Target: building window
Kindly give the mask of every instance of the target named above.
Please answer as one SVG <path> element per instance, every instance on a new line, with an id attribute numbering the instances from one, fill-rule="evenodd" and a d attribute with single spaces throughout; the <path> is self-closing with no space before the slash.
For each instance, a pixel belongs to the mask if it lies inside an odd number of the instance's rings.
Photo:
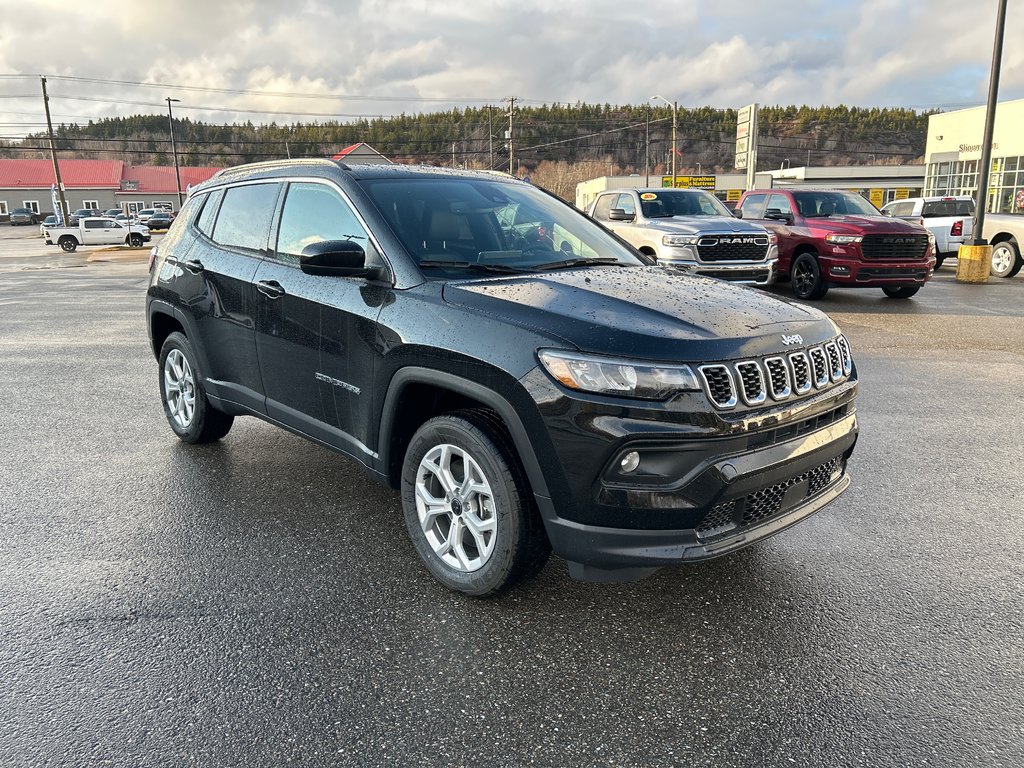
<path id="1" fill-rule="evenodd" d="M 151 207 L 158 210 L 173 211 L 173 206 L 171 202 L 167 201 L 153 201 Z"/>
<path id="2" fill-rule="evenodd" d="M 0 215 L 7 215 L 9 211 L 8 210 L 8 206 L 6 201 L 0 201 Z"/>
<path id="3" fill-rule="evenodd" d="M 98 200 L 83 200 L 83 208 L 91 210 L 99 210 L 99 204 Z"/>
<path id="4" fill-rule="evenodd" d="M 130 201 L 126 203 L 127 212 L 129 215 L 136 214 L 141 210 L 145 209 L 145 205 L 144 201 Z"/>
<path id="5" fill-rule="evenodd" d="M 39 209 L 40 210 L 38 201 L 32 200 L 26 200 L 22 202 L 22 207 L 27 208 L 31 210 L 35 213 L 39 213 Z"/>

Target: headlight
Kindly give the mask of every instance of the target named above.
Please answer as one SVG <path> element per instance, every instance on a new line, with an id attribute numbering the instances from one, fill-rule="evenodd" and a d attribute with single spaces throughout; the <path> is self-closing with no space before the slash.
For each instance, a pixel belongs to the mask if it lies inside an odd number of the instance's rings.
<path id="1" fill-rule="evenodd" d="M 936 244 L 936 238 L 933 232 L 929 231 L 928 232 L 928 241 L 930 245 L 934 247 Z"/>
<path id="2" fill-rule="evenodd" d="M 862 236 L 832 234 L 828 234 L 825 238 L 827 242 L 844 245 L 849 244 L 858 243 L 864 240 Z"/>
<path id="3" fill-rule="evenodd" d="M 768 233 L 768 239 L 770 245 L 778 245 L 778 236 L 774 233 Z"/>
<path id="4" fill-rule="evenodd" d="M 678 246 L 695 245 L 699 238 L 699 236 L 693 235 L 664 235 L 662 241 L 663 245 L 670 246 Z"/>
<path id="5" fill-rule="evenodd" d="M 661 400 L 676 392 L 686 390 L 696 391 L 700 389 L 696 376 L 687 365 L 663 365 L 634 361 L 605 358 L 576 353 L 542 349 L 538 354 L 540 361 L 547 372 L 561 384 L 571 389 L 602 394 L 624 396 L 642 399 Z"/>

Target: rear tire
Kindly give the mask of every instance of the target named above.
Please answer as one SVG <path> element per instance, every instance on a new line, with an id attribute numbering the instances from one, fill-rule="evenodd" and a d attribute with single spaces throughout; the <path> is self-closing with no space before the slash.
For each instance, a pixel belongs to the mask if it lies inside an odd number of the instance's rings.
<path id="1" fill-rule="evenodd" d="M 886 296 L 893 299 L 907 299 L 913 296 L 919 291 L 921 286 L 884 286 L 882 289 Z"/>
<path id="2" fill-rule="evenodd" d="M 540 572 L 550 553 L 550 545 L 512 444 L 498 419 L 486 411 L 464 411 L 432 418 L 418 429 L 407 448 L 402 474 L 401 490 L 405 520 L 414 547 L 432 575 L 449 589 L 473 596 L 494 595 Z"/>
<path id="3" fill-rule="evenodd" d="M 791 269 L 791 284 L 794 295 L 798 298 L 805 300 L 816 300 L 825 296 L 829 288 L 828 284 L 823 280 L 819 263 L 815 254 L 809 253 L 803 253 L 794 260 Z"/>
<path id="4" fill-rule="evenodd" d="M 161 348 L 159 359 L 159 387 L 165 415 L 171 428 L 182 441 L 192 444 L 215 442 L 225 436 L 232 426 L 234 417 L 217 410 L 208 401 L 203 383 L 203 378 L 196 365 L 196 356 L 188 338 L 180 332 L 173 332 L 167 338 Z"/>
<path id="5" fill-rule="evenodd" d="M 993 246 L 991 275 L 1002 278 L 1010 278 L 1016 276 L 1024 266 L 1019 247 L 1015 239 L 1010 238 Z"/>
<path id="6" fill-rule="evenodd" d="M 944 262 L 945 258 L 944 256 L 936 256 L 936 262 L 934 268 L 935 272 L 939 270 Z"/>

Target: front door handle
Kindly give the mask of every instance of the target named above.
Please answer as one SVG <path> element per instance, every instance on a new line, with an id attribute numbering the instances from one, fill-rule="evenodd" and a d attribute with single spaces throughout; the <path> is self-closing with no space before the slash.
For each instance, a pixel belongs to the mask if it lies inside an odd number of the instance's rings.
<path id="1" fill-rule="evenodd" d="M 258 290 L 269 298 L 274 299 L 281 297 L 286 293 L 285 289 L 276 281 L 271 280 L 267 281 L 259 281 L 256 286 Z"/>
<path id="2" fill-rule="evenodd" d="M 204 265 L 197 259 L 186 260 L 182 265 L 193 274 L 198 274 L 204 270 Z"/>

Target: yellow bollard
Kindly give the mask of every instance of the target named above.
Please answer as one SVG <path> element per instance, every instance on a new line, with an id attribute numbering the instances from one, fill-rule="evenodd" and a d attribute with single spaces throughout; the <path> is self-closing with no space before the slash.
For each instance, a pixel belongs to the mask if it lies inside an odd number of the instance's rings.
<path id="1" fill-rule="evenodd" d="M 989 278 L 993 248 L 989 245 L 960 245 L 958 253 L 958 261 L 956 277 L 958 282 L 977 283 L 987 283 Z"/>

